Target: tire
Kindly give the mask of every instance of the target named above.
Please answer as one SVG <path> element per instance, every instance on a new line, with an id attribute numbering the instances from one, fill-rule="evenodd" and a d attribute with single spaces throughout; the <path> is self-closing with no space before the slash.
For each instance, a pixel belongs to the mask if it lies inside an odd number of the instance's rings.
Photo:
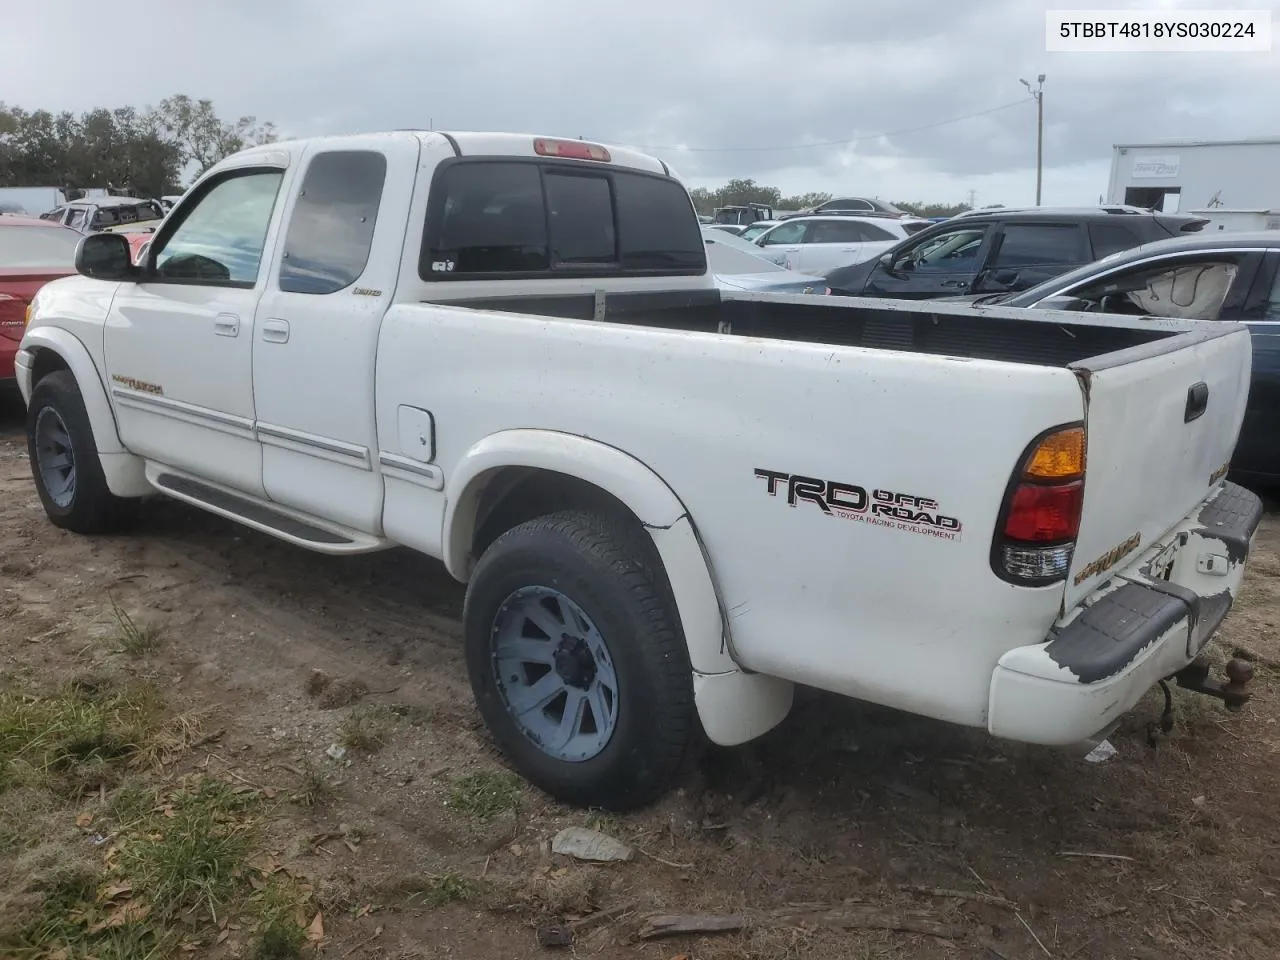
<path id="1" fill-rule="evenodd" d="M 34 388 L 27 412 L 28 453 L 35 485 L 48 518 L 56 526 L 80 534 L 108 533 L 121 529 L 133 515 L 137 501 L 114 496 L 107 486 L 87 412 L 76 380 L 69 371 L 60 370 L 43 377 Z"/>
<path id="2" fill-rule="evenodd" d="M 624 811 L 647 805 L 665 793 L 684 764 L 697 732 L 690 661 L 679 619 L 656 549 L 638 523 L 573 509 L 532 519 L 505 532 L 484 551 L 467 588 L 463 618 L 468 672 L 478 708 L 492 736 L 515 769 L 537 787 L 570 805 Z M 563 690 L 539 708 L 557 683 Z M 565 723 L 571 702 L 575 706 L 574 723 Z"/>

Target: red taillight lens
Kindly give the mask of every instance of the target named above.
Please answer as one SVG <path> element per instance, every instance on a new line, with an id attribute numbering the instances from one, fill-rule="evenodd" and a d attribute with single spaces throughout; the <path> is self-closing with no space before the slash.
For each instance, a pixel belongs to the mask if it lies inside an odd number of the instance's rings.
<path id="1" fill-rule="evenodd" d="M 1081 520 L 1087 443 L 1083 425 L 1073 424 L 1047 432 L 1030 445 L 1015 471 L 994 537 L 991 559 L 994 572 L 1008 582 L 1025 586 L 1042 586 L 1058 582 L 1067 577 Z"/>
<path id="2" fill-rule="evenodd" d="M 1083 481 L 1076 481 L 1066 484 L 1053 486 L 1028 483 L 1020 484 L 1013 493 L 1004 528 L 1005 538 L 1030 543 L 1052 543 L 1075 539 L 1078 532 L 1083 498 Z"/>
<path id="3" fill-rule="evenodd" d="M 540 138 L 534 141 L 535 153 L 541 156 L 556 157 L 607 162 L 611 161 L 611 156 L 608 150 L 603 146 L 583 141 L 565 140 L 559 140 Z"/>

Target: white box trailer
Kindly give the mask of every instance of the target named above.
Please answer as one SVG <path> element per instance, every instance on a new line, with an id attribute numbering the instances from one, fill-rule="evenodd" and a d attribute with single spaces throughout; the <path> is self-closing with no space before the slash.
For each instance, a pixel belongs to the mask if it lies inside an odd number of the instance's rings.
<path id="1" fill-rule="evenodd" d="M 1280 209 L 1280 137 L 1221 141 L 1188 140 L 1114 145 L 1107 201 L 1175 212 L 1192 213 L 1210 218 L 1212 222 L 1206 229 L 1244 230 L 1277 228 Z"/>

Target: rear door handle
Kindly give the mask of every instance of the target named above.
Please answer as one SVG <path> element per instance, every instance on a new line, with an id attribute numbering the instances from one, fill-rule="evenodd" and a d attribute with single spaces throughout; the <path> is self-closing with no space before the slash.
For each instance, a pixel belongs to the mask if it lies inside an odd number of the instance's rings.
<path id="1" fill-rule="evenodd" d="M 224 313 L 216 315 L 214 327 L 215 329 L 215 334 L 221 336 L 234 337 L 238 336 L 239 330 L 239 320 L 238 316 Z"/>
<path id="2" fill-rule="evenodd" d="M 1188 389 L 1184 418 L 1184 422 L 1189 423 L 1203 415 L 1207 408 L 1209 397 L 1209 389 L 1206 383 L 1198 382 Z"/>
<path id="3" fill-rule="evenodd" d="M 262 339 L 267 342 L 278 343 L 287 343 L 290 336 L 290 326 L 287 321 L 280 319 L 269 319 L 264 322 L 263 327 Z"/>
<path id="4" fill-rule="evenodd" d="M 948 280 L 940 282 L 940 285 L 946 287 L 959 287 L 963 288 L 968 286 L 968 281 L 962 280 Z"/>

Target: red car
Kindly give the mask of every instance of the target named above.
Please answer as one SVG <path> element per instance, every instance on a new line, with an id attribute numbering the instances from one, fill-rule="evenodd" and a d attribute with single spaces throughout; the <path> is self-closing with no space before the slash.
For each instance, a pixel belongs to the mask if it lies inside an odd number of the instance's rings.
<path id="1" fill-rule="evenodd" d="M 28 304 L 38 289 L 51 280 L 74 274 L 74 256 L 81 234 L 74 230 L 42 220 L 4 215 L 0 217 L 0 388 L 12 386 L 15 376 L 14 359 L 25 329 L 25 315 Z"/>

